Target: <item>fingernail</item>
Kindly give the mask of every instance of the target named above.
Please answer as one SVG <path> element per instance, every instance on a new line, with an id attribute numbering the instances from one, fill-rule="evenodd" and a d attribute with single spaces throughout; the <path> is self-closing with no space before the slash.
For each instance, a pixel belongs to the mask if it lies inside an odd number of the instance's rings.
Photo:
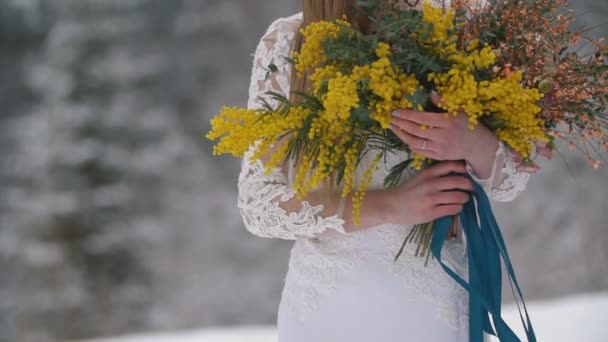
<path id="1" fill-rule="evenodd" d="M 399 117 L 400 115 L 401 114 L 397 111 L 393 111 L 392 114 L 393 117 Z"/>
<path id="2" fill-rule="evenodd" d="M 434 90 L 432 90 L 431 93 L 431 95 L 436 97 L 439 96 L 437 92 Z"/>

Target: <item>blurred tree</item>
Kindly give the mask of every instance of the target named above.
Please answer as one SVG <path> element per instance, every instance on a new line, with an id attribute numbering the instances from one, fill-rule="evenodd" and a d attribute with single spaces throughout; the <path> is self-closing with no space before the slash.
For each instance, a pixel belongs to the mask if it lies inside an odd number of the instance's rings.
<path id="1" fill-rule="evenodd" d="M 230 101 L 245 102 L 251 52 L 267 23 L 258 20 L 275 16 L 260 5 L 234 1 L 164 0 L 111 1 L 81 0 L 11 0 L 0 2 L 0 48 L 5 51 L 0 58 L 0 102 L 6 110 L 1 117 L 0 138 L 5 149 L 1 173 L 2 217 L 0 252 L 5 255 L 7 275 L 0 283 L 0 308 L 11 313 L 0 326 L 0 339 L 39 341 L 82 338 L 158 328 L 176 328 L 222 321 L 206 302 L 217 299 L 217 293 L 201 294 L 202 301 L 192 301 L 192 292 L 201 289 L 201 255 L 221 255 L 217 249 L 205 249 L 200 223 L 219 222 L 242 231 L 236 211 L 223 208 L 235 199 L 231 196 L 212 207 L 210 199 L 224 198 L 213 189 L 229 194 L 217 180 L 219 176 L 232 184 L 233 176 L 225 172 L 225 166 L 234 169 L 235 161 L 210 161 L 209 145 L 203 138 L 211 113 L 205 113 L 209 99 L 219 100 L 228 87 Z M 231 321 L 246 321 L 245 317 L 233 319 L 238 308 L 226 308 Z M 206 272 L 206 281 L 213 281 L 212 272 Z M 197 278 L 190 278 L 187 270 L 194 270 Z M 253 33 L 247 23 L 259 26 Z M 230 229 L 217 235 L 228 237 Z M 183 263 L 184 269 L 172 263 Z"/>

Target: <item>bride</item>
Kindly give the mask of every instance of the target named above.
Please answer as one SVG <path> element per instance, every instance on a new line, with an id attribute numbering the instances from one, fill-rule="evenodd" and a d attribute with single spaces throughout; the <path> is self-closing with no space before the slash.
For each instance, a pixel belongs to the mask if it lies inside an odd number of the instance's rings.
<path id="1" fill-rule="evenodd" d="M 473 188 L 467 177 L 447 175 L 451 173 L 467 173 L 482 186 L 494 201 L 511 201 L 525 188 L 530 175 L 518 167 L 517 156 L 483 125 L 470 131 L 465 113 L 455 117 L 396 109 L 391 130 L 417 153 L 444 162 L 420 172 L 407 174 L 403 183 L 391 189 L 383 188 L 383 180 L 393 165 L 407 159 L 408 155 L 389 155 L 385 164 L 375 172 L 361 212 L 361 225 L 353 224 L 350 198 L 341 198 L 339 191 L 320 189 L 298 201 L 292 186 L 294 164 L 283 164 L 266 174 L 260 161 L 250 164 L 251 150 L 244 158 L 238 182 L 238 205 L 246 227 L 252 233 L 262 237 L 295 240 L 291 253 L 288 271 L 278 311 L 278 334 L 280 342 L 370 341 L 468 341 L 468 297 L 466 292 L 444 272 L 435 259 L 425 267 L 423 258 L 414 256 L 416 246 L 408 245 L 400 258 L 395 262 L 394 258 L 402 242 L 414 224 L 428 222 L 444 216 L 458 214 L 469 198 L 465 192 Z M 276 20 L 262 37 L 255 53 L 248 103 L 249 109 L 261 106 L 260 96 L 270 90 L 288 95 L 293 90 L 306 90 L 306 80 L 298 78 L 284 59 L 294 50 L 301 49 L 302 39 L 298 29 L 314 21 L 335 19 L 353 13 L 357 0 L 303 0 L 303 12 Z M 466 243 L 460 230 L 455 229 L 444 246 L 442 259 L 466 279 L 467 266 Z M 348 18 L 353 25 L 365 31 L 366 17 Z M 356 172 L 359 179 L 371 161 L 363 159 Z M 280 70 L 267 76 L 268 64 L 276 64 Z M 422 124 L 434 126 L 433 130 L 420 130 Z M 438 94 L 433 94 L 433 101 L 440 101 Z"/>

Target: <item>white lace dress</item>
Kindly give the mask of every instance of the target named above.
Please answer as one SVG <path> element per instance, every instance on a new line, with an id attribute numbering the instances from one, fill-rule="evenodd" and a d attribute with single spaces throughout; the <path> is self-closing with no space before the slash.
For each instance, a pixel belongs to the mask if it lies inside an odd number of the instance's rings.
<path id="1" fill-rule="evenodd" d="M 368 341 L 468 341 L 468 295 L 441 268 L 436 261 L 430 261 L 426 268 L 422 259 L 414 257 L 411 245 L 397 262 L 392 261 L 404 238 L 412 227 L 408 225 L 386 224 L 352 233 L 345 233 L 343 229 L 344 222 L 337 213 L 332 216 L 321 216 L 323 204 L 302 202 L 301 211 L 288 212 L 280 207 L 280 203 L 295 197 L 291 185 L 292 171 L 287 176 L 278 167 L 269 175 L 264 175 L 260 161 L 250 166 L 248 153 L 243 161 L 238 183 L 239 194 L 238 205 L 246 227 L 251 233 L 263 237 L 295 240 L 291 255 L 278 315 L 279 342 Z M 275 21 L 262 38 L 255 53 L 248 107 L 253 108 L 260 106 L 259 96 L 270 90 L 289 94 L 291 67 L 283 58 L 290 55 L 292 42 L 302 19 L 301 13 Z M 530 174 L 517 172 L 510 150 L 501 144 L 497 150 L 494 168 L 490 179 L 479 180 L 469 167 L 469 172 L 486 190 L 493 200 L 510 201 L 524 189 Z M 462 235 L 445 243 L 443 259 L 466 278 L 466 243 Z M 408 156 L 389 156 L 386 165 L 376 172 L 370 188 L 377 189 L 383 187 L 383 180 L 391 166 Z M 268 78 L 266 68 L 271 62 L 279 66 L 279 71 Z M 369 161 L 364 160 L 357 173 L 359 177 Z"/>

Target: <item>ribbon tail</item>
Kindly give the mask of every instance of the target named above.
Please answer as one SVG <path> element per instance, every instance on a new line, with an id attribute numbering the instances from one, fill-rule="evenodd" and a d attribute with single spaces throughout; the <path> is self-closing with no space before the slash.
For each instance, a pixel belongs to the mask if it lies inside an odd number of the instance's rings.
<path id="1" fill-rule="evenodd" d="M 514 293 L 514 297 L 517 303 L 519 315 L 527 337 L 528 341 L 535 342 L 536 338 L 523 296 L 523 294 L 516 278 L 514 268 L 510 260 L 505 242 L 499 227 L 492 212 L 488 197 L 482 189 L 481 191 L 476 191 L 476 197 L 478 204 L 480 220 L 487 231 L 491 233 L 500 258 L 502 256 L 507 272 L 508 278 L 510 285 L 516 288 L 518 296 Z M 525 314 L 525 323 L 519 303 L 520 298 Z"/>
<path id="2" fill-rule="evenodd" d="M 520 298 L 524 308 L 525 320 L 520 308 L 520 316 L 529 342 L 536 341 L 530 318 L 525 305 L 521 289 L 517 281 L 513 267 L 509 258 L 504 240 L 492 212 L 489 200 L 483 189 L 475 182 L 475 190 L 471 199 L 465 206 L 459 217 L 467 240 L 468 264 L 469 277 L 467 281 L 446 265 L 441 258 L 441 251 L 445 241 L 445 237 L 451 228 L 452 217 L 446 217 L 436 220 L 431 245 L 431 251 L 445 272 L 451 277 L 469 293 L 469 329 L 471 342 L 483 342 L 483 331 L 498 337 L 502 342 L 521 341 L 501 316 L 502 286 L 501 259 L 505 262 L 509 282 L 517 291 L 516 301 Z M 478 203 L 476 208 L 474 200 Z"/>

